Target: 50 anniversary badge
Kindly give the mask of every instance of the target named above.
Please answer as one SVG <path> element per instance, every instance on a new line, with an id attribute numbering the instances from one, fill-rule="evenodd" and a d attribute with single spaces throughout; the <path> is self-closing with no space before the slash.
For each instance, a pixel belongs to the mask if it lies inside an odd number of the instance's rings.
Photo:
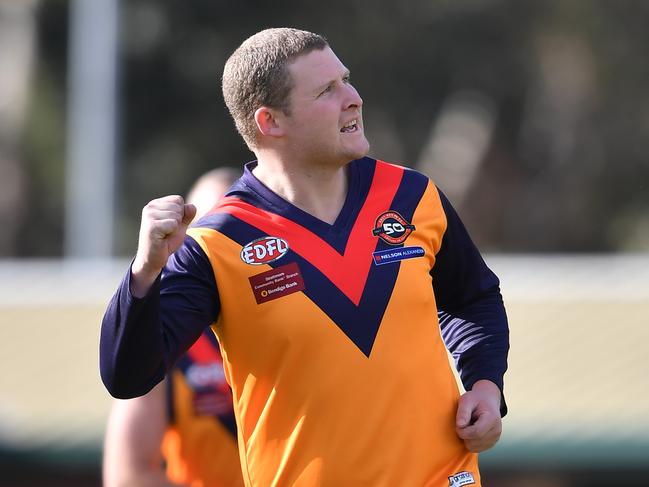
<path id="1" fill-rule="evenodd" d="M 373 230 L 373 235 L 378 237 L 386 243 L 392 245 L 398 245 L 404 242 L 409 235 L 415 230 L 415 226 L 406 221 L 397 211 L 390 210 L 380 214 L 375 223 L 375 227 Z"/>

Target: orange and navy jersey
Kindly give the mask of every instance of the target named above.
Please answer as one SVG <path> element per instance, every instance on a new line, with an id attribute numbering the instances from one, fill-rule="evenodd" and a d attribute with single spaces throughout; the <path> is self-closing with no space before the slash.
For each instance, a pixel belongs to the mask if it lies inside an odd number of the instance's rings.
<path id="1" fill-rule="evenodd" d="M 190 230 L 183 246 L 175 253 L 147 298 L 139 300 L 130 296 L 128 273 L 103 318 L 101 353 L 102 378 L 113 395 L 138 394 L 155 384 L 170 362 L 193 342 L 205 326 L 212 323 L 221 345 L 226 376 L 232 389 L 243 473 L 246 486 L 291 485 L 428 486 L 481 485 L 476 455 L 467 451 L 453 429 L 459 393 L 445 349 L 452 352 L 466 388 L 479 379 L 489 379 L 502 388 L 508 348 L 507 322 L 496 276 L 488 269 L 447 199 L 428 178 L 417 172 L 368 158 L 348 164 L 348 196 L 337 219 L 332 225 L 317 219 L 274 194 L 253 176 L 253 162 L 219 205 Z M 145 359 L 147 372 L 137 376 L 117 373 L 133 361 Z"/>
<path id="2" fill-rule="evenodd" d="M 168 377 L 169 425 L 164 435 L 161 447 L 166 466 L 167 477 L 173 482 L 193 487 L 236 487 L 244 485 L 239 460 L 236 437 L 236 427 L 230 389 L 225 379 L 218 342 L 209 328 L 178 362 Z"/>

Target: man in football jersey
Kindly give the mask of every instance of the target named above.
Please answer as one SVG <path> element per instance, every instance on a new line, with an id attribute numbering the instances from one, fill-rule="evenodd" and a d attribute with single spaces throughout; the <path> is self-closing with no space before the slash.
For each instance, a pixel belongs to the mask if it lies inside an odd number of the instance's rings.
<path id="1" fill-rule="evenodd" d="M 188 230 L 196 208 L 174 195 L 154 200 L 144 207 L 137 254 L 104 316 L 101 338 L 101 373 L 108 390 L 117 397 L 132 397 L 148 392 L 209 324 L 220 339 L 226 376 L 232 389 L 245 485 L 318 485 L 417 486 L 481 485 L 476 454 L 496 444 L 501 432 L 503 376 L 507 366 L 508 328 L 497 277 L 488 269 L 448 200 L 424 174 L 365 156 L 370 148 L 363 129 L 362 100 L 350 81 L 349 72 L 321 35 L 286 28 L 263 30 L 243 42 L 227 61 L 223 76 L 223 95 L 240 134 L 258 159 L 245 165 L 243 176 L 211 212 Z M 445 349 L 453 353 L 466 393 L 460 394 Z"/>
<path id="2" fill-rule="evenodd" d="M 218 343 L 212 331 L 208 328 L 173 368 L 165 381 L 161 382 L 145 395 L 131 399 L 114 401 L 107 425 L 103 455 L 103 482 L 105 487 L 115 487 L 129 485 L 216 487 L 234 487 L 243 485 L 236 439 L 236 427 L 230 390 L 225 379 Z M 187 202 L 197 207 L 195 220 L 208 212 L 238 177 L 240 173 L 230 168 L 218 168 L 207 172 L 197 179 L 188 193 Z"/>

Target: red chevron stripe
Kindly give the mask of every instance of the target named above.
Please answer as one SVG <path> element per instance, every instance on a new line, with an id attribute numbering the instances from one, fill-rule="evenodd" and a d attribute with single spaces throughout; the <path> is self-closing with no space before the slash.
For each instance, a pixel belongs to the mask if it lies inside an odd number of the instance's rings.
<path id="1" fill-rule="evenodd" d="M 211 342 L 209 337 L 204 333 L 203 333 L 187 352 L 193 362 L 198 364 L 221 363 L 222 361 L 219 351 L 214 346 Z"/>
<path id="2" fill-rule="evenodd" d="M 262 210 L 235 197 L 223 198 L 214 211 L 222 210 L 270 235 L 280 236 L 289 242 L 289 247 L 316 267 L 356 305 L 359 304 L 372 262 L 372 253 L 377 244 L 377 238 L 372 235 L 372 231 L 376 217 L 385 211 L 389 210 L 402 178 L 403 168 L 377 161 L 370 190 L 351 232 L 343 256 L 326 242 L 306 228 L 288 219 L 274 213 Z"/>

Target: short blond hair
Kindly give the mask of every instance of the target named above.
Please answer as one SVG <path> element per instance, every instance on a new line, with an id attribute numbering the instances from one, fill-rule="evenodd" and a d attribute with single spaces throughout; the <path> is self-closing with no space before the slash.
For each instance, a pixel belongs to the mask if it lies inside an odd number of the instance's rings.
<path id="1" fill-rule="evenodd" d="M 225 65 L 222 80 L 223 96 L 237 129 L 250 149 L 256 148 L 257 130 L 254 118 L 255 111 L 262 106 L 281 110 L 290 115 L 290 94 L 293 84 L 287 65 L 298 56 L 328 47 L 328 42 L 323 36 L 307 31 L 290 28 L 273 28 L 261 31 L 245 40 L 231 55 Z"/>

